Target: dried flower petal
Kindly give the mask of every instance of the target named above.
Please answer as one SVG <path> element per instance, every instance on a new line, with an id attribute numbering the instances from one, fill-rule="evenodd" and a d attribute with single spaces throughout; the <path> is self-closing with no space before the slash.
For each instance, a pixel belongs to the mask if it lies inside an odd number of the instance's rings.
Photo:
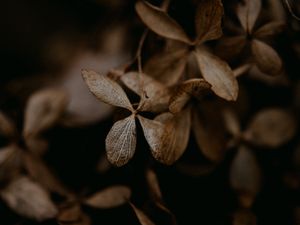
<path id="1" fill-rule="evenodd" d="M 122 82 L 129 88 L 137 94 L 140 94 L 141 88 L 144 93 L 146 97 L 147 98 L 142 98 L 140 104 L 137 110 L 144 111 L 159 112 L 166 111 L 168 107 L 168 104 L 170 96 L 169 91 L 164 85 L 150 77 L 145 74 L 140 74 L 137 72 L 131 72 L 124 74 L 121 78 Z M 142 87 L 139 87 L 141 83 Z"/>
<path id="2" fill-rule="evenodd" d="M 171 113 L 166 113 L 162 114 L 155 118 L 155 120 L 159 121 L 165 124 L 165 129 L 162 136 L 160 145 L 158 149 L 154 154 L 154 158 L 163 163 L 168 165 L 172 164 L 179 159 L 186 149 L 188 142 L 190 133 L 191 123 L 191 113 L 189 107 L 180 113 L 173 116 Z"/>
<path id="3" fill-rule="evenodd" d="M 118 121 L 113 125 L 106 138 L 106 149 L 108 160 L 113 164 L 119 167 L 125 165 L 133 156 L 135 152 L 136 144 L 136 128 L 135 117 L 136 116 L 132 115 L 122 120 Z"/>
<path id="4" fill-rule="evenodd" d="M 134 204 L 130 203 L 130 205 L 134 211 L 141 225 L 155 225 L 143 211 L 137 208 Z"/>
<path id="5" fill-rule="evenodd" d="M 8 137 L 13 137 L 16 133 L 16 129 L 14 124 L 13 123 L 4 113 L 0 112 L 0 134 L 5 136 Z"/>
<path id="6" fill-rule="evenodd" d="M 36 135 L 45 130 L 50 128 L 52 126 L 61 118 L 67 104 L 67 97 L 64 91 L 56 89 L 48 89 L 42 90 L 37 92 L 32 95 L 28 101 L 25 112 L 24 125 L 24 129 L 23 134 L 25 138 L 28 138 Z"/>
<path id="7" fill-rule="evenodd" d="M 278 21 L 272 21 L 274 22 L 270 22 L 262 26 L 255 31 L 253 35 L 254 35 L 254 37 L 259 39 L 263 38 L 267 38 L 275 35 L 283 31 L 285 23 Z"/>
<path id="8" fill-rule="evenodd" d="M 238 151 L 233 160 L 230 171 L 230 183 L 232 188 L 236 191 L 239 196 L 240 204 L 246 208 L 250 208 L 254 201 L 257 194 L 260 190 L 261 182 L 261 173 L 260 168 L 256 159 L 251 150 L 244 146 L 241 146 Z"/>
<path id="9" fill-rule="evenodd" d="M 230 60 L 235 58 L 233 57 L 237 57 L 242 51 L 246 45 L 246 37 L 243 35 L 239 35 L 241 36 L 228 37 L 222 38 L 220 42 L 218 42 L 218 44 L 216 48 L 216 51 L 217 55 L 224 59 L 228 59 Z"/>
<path id="10" fill-rule="evenodd" d="M 237 10 L 237 15 L 240 22 L 245 31 L 250 34 L 252 31 L 257 19 L 261 9 L 261 0 L 243 0 L 243 2 L 238 5 Z"/>
<path id="11" fill-rule="evenodd" d="M 1 196 L 11 209 L 23 216 L 40 221 L 56 217 L 57 212 L 57 208 L 52 202 L 47 192 L 40 186 L 26 177 L 19 177 L 12 182 L 4 189 L 0 193 Z"/>
<path id="12" fill-rule="evenodd" d="M 144 23 L 153 31 L 159 35 L 160 35 L 167 38 L 184 42 L 189 44 L 191 42 L 189 38 L 183 29 L 176 21 L 171 18 L 161 9 L 152 5 L 147 2 L 143 1 L 138 1 L 136 4 L 136 11 L 139 16 Z"/>
<path id="13" fill-rule="evenodd" d="M 250 124 L 245 133 L 245 137 L 254 144 L 267 147 L 276 148 L 283 144 L 287 142 L 296 134 L 297 128 L 297 123 L 294 117 L 290 113 L 285 110 L 277 108 L 269 108 L 271 109 L 266 109 L 258 113 L 253 119 Z"/>
<path id="14" fill-rule="evenodd" d="M 206 1 L 208 0 L 203 0 L 198 4 L 198 8 L 197 8 L 195 21 L 196 25 L 197 38 L 196 39 L 198 43 L 201 43 L 206 41 L 213 40 L 217 39 L 222 36 L 222 31 L 221 24 L 223 13 L 223 6 L 221 0 L 214 0 Z"/>
<path id="15" fill-rule="evenodd" d="M 97 72 L 92 71 L 83 70 L 82 75 L 91 92 L 99 99 L 104 102 L 111 105 L 125 108 L 131 111 L 133 111 L 132 105 L 131 104 L 126 94 L 122 88 L 114 81 L 106 76 L 101 75 L 96 73 Z"/>
<path id="16" fill-rule="evenodd" d="M 128 187 L 118 185 L 120 186 L 115 186 L 109 187 L 96 193 L 89 197 L 84 201 L 84 203 L 92 207 L 104 209 L 116 207 L 121 205 L 125 203 L 129 200 L 131 195 L 131 191 Z"/>
<path id="17" fill-rule="evenodd" d="M 282 68 L 282 63 L 281 59 L 275 50 L 270 46 L 258 40 L 253 40 L 251 46 L 252 51 L 254 59 L 259 69 L 263 72 L 270 75 L 276 75 L 280 73 Z"/>
<path id="18" fill-rule="evenodd" d="M 220 114 L 220 111 L 214 107 L 212 107 L 209 105 L 205 105 L 199 110 L 193 110 L 193 121 L 192 126 L 195 138 L 198 145 L 201 151 L 204 155 L 206 157 L 212 161 L 218 162 L 218 161 L 222 160 L 226 151 L 226 144 L 224 122 Z"/>
<path id="19" fill-rule="evenodd" d="M 187 63 L 188 53 L 186 49 L 179 49 L 181 50 L 173 51 L 165 51 L 161 53 L 155 55 L 148 60 L 144 68 L 144 71 L 151 76 L 160 81 L 167 86 L 170 86 L 175 84 L 183 73 L 185 67 Z"/>
<path id="20" fill-rule="evenodd" d="M 161 122 L 153 120 L 147 119 L 139 115 L 138 114 L 138 118 L 142 127 L 144 135 L 150 147 L 151 152 L 154 157 L 155 157 L 155 155 L 159 154 L 158 152 L 164 150 L 162 149 L 161 148 L 161 144 L 162 140 L 165 130 L 165 126 Z"/>
<path id="21" fill-rule="evenodd" d="M 195 53 L 196 58 L 202 75 L 206 81 L 212 85 L 212 90 L 219 96 L 229 101 L 236 100 L 238 95 L 238 84 L 236 79 L 234 76 L 233 72 L 228 65 L 228 64 L 223 61 L 217 57 L 211 54 L 204 50 L 197 49 Z"/>
<path id="22" fill-rule="evenodd" d="M 182 83 L 175 91 L 172 96 L 170 100 L 169 108 L 170 112 L 175 113 L 177 113 L 181 111 L 191 98 L 192 97 L 200 98 L 209 90 L 210 90 L 211 85 L 208 83 L 203 79 L 199 78 L 194 78 L 196 79 L 190 79 Z"/>

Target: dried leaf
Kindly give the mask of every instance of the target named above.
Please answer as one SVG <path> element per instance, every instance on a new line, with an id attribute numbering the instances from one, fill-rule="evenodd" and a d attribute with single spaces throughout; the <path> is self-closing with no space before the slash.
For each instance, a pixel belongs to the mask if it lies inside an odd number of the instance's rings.
<path id="1" fill-rule="evenodd" d="M 282 69 L 282 63 L 281 59 L 275 50 L 270 46 L 258 40 L 253 40 L 251 46 L 252 51 L 254 59 L 259 69 L 263 72 L 270 75 L 276 75 L 280 73 Z"/>
<path id="2" fill-rule="evenodd" d="M 166 113 L 162 114 L 154 119 L 165 124 L 165 129 L 162 136 L 160 146 L 158 146 L 157 151 L 153 153 L 154 158 L 163 163 L 168 165 L 172 164 L 179 159 L 186 149 L 188 143 L 190 131 L 191 123 L 191 113 L 189 107 L 180 113 L 173 116 L 171 113 Z"/>
<path id="3" fill-rule="evenodd" d="M 150 192 L 151 195 L 155 202 L 156 201 L 161 201 L 162 199 L 162 195 L 159 184 L 157 176 L 153 170 L 149 169 L 146 172 L 146 176 L 147 182 Z"/>
<path id="4" fill-rule="evenodd" d="M 142 127 L 145 138 L 148 143 L 150 147 L 151 152 L 154 157 L 158 154 L 160 154 L 158 152 L 162 150 L 161 147 L 162 140 L 165 130 L 165 126 L 161 122 L 153 120 L 147 119 L 139 115 L 138 114 L 138 118 Z"/>
<path id="5" fill-rule="evenodd" d="M 174 20 L 167 15 L 164 11 L 159 8 L 152 5 L 147 2 L 143 1 L 138 1 L 135 8 L 137 13 L 141 19 L 146 25 L 150 29 L 159 35 L 167 38 L 175 40 L 184 42 L 188 44 L 191 42 L 189 38 L 181 26 Z"/>
<path id="6" fill-rule="evenodd" d="M 26 177 L 19 177 L 13 181 L 4 189 L 0 193 L 3 200 L 7 203 L 10 208 L 19 214 L 23 216 L 40 221 L 56 217 L 57 212 L 57 208 L 52 202 L 47 192 L 40 186 Z"/>
<path id="7" fill-rule="evenodd" d="M 159 112 L 166 111 L 168 107 L 168 104 L 170 96 L 169 91 L 164 85 L 150 77 L 145 74 L 140 74 L 137 72 L 131 72 L 124 74 L 121 78 L 122 82 L 129 88 L 137 94 L 141 94 L 140 91 L 142 89 L 146 98 L 142 98 L 140 104 L 137 110 L 144 111 Z M 143 86 L 141 87 L 140 88 L 140 84 Z"/>
<path id="8" fill-rule="evenodd" d="M 119 84 L 118 84 L 114 81 L 106 76 L 101 75 L 96 73 L 97 72 L 92 71 L 82 70 L 82 75 L 91 92 L 99 99 L 104 102 L 111 105 L 128 109 L 128 110 L 133 111 L 132 105 L 131 104 L 126 94 Z"/>
<path id="9" fill-rule="evenodd" d="M 40 184 L 45 188 L 50 191 L 58 193 L 62 195 L 67 195 L 68 192 L 61 182 L 58 179 L 41 159 L 35 155 L 30 153 L 25 153 L 24 156 L 24 161 L 25 167 L 29 175 L 32 179 L 36 181 Z"/>
<path id="10" fill-rule="evenodd" d="M 256 159 L 251 150 L 244 146 L 241 146 L 238 151 L 233 160 L 230 171 L 230 183 L 232 188 L 238 193 L 241 206 L 246 208 L 250 208 L 254 201 L 257 194 L 260 190 L 261 182 L 261 173 L 260 168 Z"/>
<path id="11" fill-rule="evenodd" d="M 206 41 L 213 40 L 217 39 L 222 36 L 222 30 L 221 25 L 223 13 L 223 6 L 221 0 L 212 0 L 208 1 L 206 0 L 202 0 L 198 5 L 196 13 L 196 18 L 195 18 L 197 37 L 197 43 L 202 43 Z"/>
<path id="12" fill-rule="evenodd" d="M 182 83 L 175 91 L 171 97 L 169 105 L 169 111 L 173 113 L 177 113 L 181 111 L 191 98 L 192 97 L 196 97 L 194 98 L 201 99 L 210 89 L 211 85 L 208 83 L 203 79 L 199 78 L 194 78 L 196 79 L 190 79 Z"/>
<path id="13" fill-rule="evenodd" d="M 212 161 L 217 162 L 222 160 L 226 151 L 226 139 L 225 135 L 226 135 L 225 131 L 223 118 L 221 117 L 219 109 L 212 107 L 209 105 L 205 105 L 199 110 L 193 109 L 193 121 L 192 126 L 196 141 L 201 151 L 205 157 Z"/>
<path id="14" fill-rule="evenodd" d="M 228 65 L 228 64 L 223 61 L 217 57 L 211 54 L 206 51 L 199 49 L 195 51 L 195 55 L 198 62 L 199 68 L 205 80 L 212 85 L 212 90 L 219 96 L 229 101 L 236 100 L 238 95 L 238 84 L 236 79 L 234 76 L 233 72 Z"/>
<path id="15" fill-rule="evenodd" d="M 15 136 L 16 132 L 16 129 L 14 124 L 13 123 L 4 113 L 0 112 L 0 134 L 6 137 L 11 137 Z"/>
<path id="16" fill-rule="evenodd" d="M 135 152 L 136 144 L 136 128 L 135 117 L 136 116 L 132 115 L 122 120 L 118 121 L 113 125 L 106 138 L 106 149 L 108 160 L 113 164 L 119 167 L 125 165 L 133 156 Z"/>
<path id="17" fill-rule="evenodd" d="M 84 200 L 84 203 L 92 207 L 103 209 L 111 208 L 119 206 L 124 204 L 129 200 L 131 195 L 131 191 L 128 187 L 118 185 L 120 186 L 115 186 L 109 187 L 96 193 Z"/>
<path id="18" fill-rule="evenodd" d="M 32 95 L 28 101 L 25 111 L 24 126 L 23 134 L 25 138 L 29 138 L 37 135 L 42 132 L 51 127 L 61 118 L 64 111 L 66 107 L 68 99 L 64 91 L 57 89 L 46 89 L 37 92 Z"/>
<path id="19" fill-rule="evenodd" d="M 170 86 L 175 84 L 183 73 L 185 67 L 187 63 L 188 55 L 188 51 L 184 48 L 185 49 L 181 49 L 174 51 L 165 51 L 161 53 L 155 55 L 150 58 L 146 63 L 145 68 L 144 66 L 144 71 L 151 76 L 160 81 L 167 86 Z"/>
<path id="20" fill-rule="evenodd" d="M 240 22 L 245 31 L 249 34 L 251 34 L 261 9 L 261 0 L 243 0 L 243 2 L 238 5 L 237 10 L 237 15 Z"/>
<path id="21" fill-rule="evenodd" d="M 296 133 L 297 129 L 297 122 L 291 114 L 285 110 L 277 108 L 269 108 L 271 109 L 266 109 L 258 113 L 253 119 L 250 124 L 245 133 L 245 138 L 250 141 L 254 144 L 261 146 L 271 147 L 272 148 L 276 148 L 283 144 L 287 143 Z"/>
<path id="22" fill-rule="evenodd" d="M 271 37 L 283 31 L 285 24 L 283 22 L 277 21 L 272 21 L 274 22 L 270 22 L 262 26 L 258 29 L 256 30 L 254 34 L 253 34 L 255 38 L 259 38 L 258 39 Z"/>
<path id="23" fill-rule="evenodd" d="M 134 211 L 141 225 L 155 225 L 143 211 L 137 208 L 134 204 L 130 203 L 130 205 Z"/>

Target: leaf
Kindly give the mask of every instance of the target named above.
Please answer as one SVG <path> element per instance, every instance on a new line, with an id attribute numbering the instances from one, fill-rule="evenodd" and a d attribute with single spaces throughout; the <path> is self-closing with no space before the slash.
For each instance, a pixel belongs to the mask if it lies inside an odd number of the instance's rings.
<path id="1" fill-rule="evenodd" d="M 134 211 L 141 225 L 155 225 L 143 211 L 137 208 L 134 204 L 130 203 L 130 205 Z"/>
<path id="2" fill-rule="evenodd" d="M 141 98 L 140 104 L 139 105 L 138 110 L 141 111 L 159 112 L 166 111 L 168 108 L 168 104 L 170 96 L 169 90 L 164 85 L 150 77 L 145 74 L 140 74 L 137 72 L 131 72 L 124 74 L 121 78 L 122 82 L 129 88 L 137 94 L 139 95 L 140 93 L 141 87 L 146 97 L 147 98 Z"/>
<path id="3" fill-rule="evenodd" d="M 167 86 L 171 86 L 175 84 L 183 73 L 186 65 L 188 57 L 188 53 L 187 49 L 183 48 L 175 51 L 165 51 L 161 53 L 157 54 L 153 56 L 147 61 L 145 66 L 144 69 L 145 73 L 148 74 Z"/>
<path id="4" fill-rule="evenodd" d="M 245 31 L 249 34 L 251 34 L 261 9 L 261 0 L 243 0 L 243 3 L 238 4 L 237 11 L 237 15 L 240 22 Z"/>
<path id="5" fill-rule="evenodd" d="M 165 130 L 165 126 L 161 122 L 153 120 L 148 119 L 138 115 L 138 118 L 142 127 L 145 138 L 148 143 L 150 147 L 151 152 L 153 156 L 157 154 L 157 152 L 161 151 L 161 144 L 162 140 Z"/>
<path id="6" fill-rule="evenodd" d="M 259 69 L 264 73 L 271 75 L 275 75 L 280 74 L 280 73 L 282 69 L 282 63 L 281 59 L 275 50 L 270 46 L 258 40 L 253 40 L 251 46 L 252 51 L 254 59 L 254 60 Z"/>
<path id="7" fill-rule="evenodd" d="M 254 201 L 257 194 L 260 190 L 261 184 L 261 173 L 260 168 L 256 159 L 251 150 L 245 146 L 241 146 L 238 151 L 233 160 L 230 170 L 230 184 L 232 188 L 236 191 L 239 196 L 239 200 L 242 207 L 250 208 Z"/>
<path id="8" fill-rule="evenodd" d="M 0 134 L 10 138 L 15 136 L 16 132 L 16 130 L 15 126 L 11 120 L 2 112 L 0 110 Z"/>
<path id="9" fill-rule="evenodd" d="M 259 39 L 271 37 L 283 31 L 285 24 L 283 22 L 279 21 L 274 21 L 266 24 L 257 29 L 253 35 L 254 37 Z"/>
<path id="10" fill-rule="evenodd" d="M 115 185 L 117 186 L 112 186 L 100 191 L 96 193 L 84 200 L 84 203 L 92 207 L 103 209 L 113 208 L 124 204 L 129 200 L 131 195 L 131 191 L 128 187 L 119 185 Z"/>
<path id="11" fill-rule="evenodd" d="M 199 148 L 205 157 L 214 162 L 218 162 L 222 160 L 225 154 L 226 150 L 226 141 L 224 123 L 223 119 L 220 114 L 220 110 L 216 107 L 212 107 L 211 105 L 203 105 L 203 108 L 193 110 L 193 118 L 192 116 L 193 121 L 192 126 L 195 138 Z"/>
<path id="12" fill-rule="evenodd" d="M 52 202 L 47 192 L 40 186 L 36 183 L 32 181 L 28 178 L 23 176 L 18 178 L 13 181 L 4 189 L 0 193 L 1 197 L 12 210 L 23 216 L 40 221 L 56 217 L 57 212 L 57 208 Z"/>
<path id="13" fill-rule="evenodd" d="M 156 151 L 151 151 L 155 159 L 165 164 L 170 165 L 176 162 L 182 155 L 186 149 L 188 142 L 190 133 L 191 123 L 191 117 L 190 110 L 191 109 L 187 108 L 180 113 L 173 116 L 171 113 L 165 113 L 160 115 L 155 118 L 155 120 L 165 124 L 165 129 L 162 136 L 160 144 Z"/>
<path id="14" fill-rule="evenodd" d="M 48 167 L 40 158 L 33 154 L 29 153 L 25 153 L 24 156 L 24 161 L 25 167 L 30 177 L 41 185 L 48 190 L 52 192 L 55 192 L 65 196 L 69 193 L 68 192 L 61 182 L 58 179 Z"/>
<path id="15" fill-rule="evenodd" d="M 53 126 L 62 116 L 66 107 L 68 99 L 64 91 L 57 89 L 46 89 L 37 92 L 32 95 L 29 99 L 25 110 L 24 127 L 23 134 L 26 139 L 35 136 L 49 128 Z"/>
<path id="16" fill-rule="evenodd" d="M 250 123 L 244 135 L 247 140 L 256 145 L 269 147 L 272 148 L 276 148 L 288 142 L 292 138 L 293 138 L 296 133 L 297 129 L 297 122 L 293 116 L 287 111 L 283 109 L 277 108 L 271 108 L 260 111 L 258 114 L 256 114 Z"/>
<path id="17" fill-rule="evenodd" d="M 221 0 L 201 0 L 197 7 L 195 22 L 196 23 L 197 43 L 202 43 L 206 41 L 213 40 L 217 39 L 222 36 L 222 30 L 221 25 L 223 13 L 223 6 Z"/>
<path id="18" fill-rule="evenodd" d="M 82 75 L 91 92 L 100 100 L 108 104 L 119 107 L 125 108 L 131 111 L 134 111 L 130 102 L 126 94 L 119 84 L 118 84 L 114 81 L 106 76 L 100 75 L 93 71 L 83 70 L 82 71 Z"/>
<path id="19" fill-rule="evenodd" d="M 143 1 L 138 1 L 135 6 L 136 11 L 139 16 L 141 19 L 146 25 L 146 26 L 154 32 L 163 37 L 175 40 L 184 42 L 188 44 L 192 43 L 191 42 L 189 38 L 181 26 L 174 20 L 167 15 L 164 11 L 159 8 L 152 5 L 147 2 Z"/>
<path id="20" fill-rule="evenodd" d="M 238 94 L 238 84 L 236 79 L 234 76 L 233 72 L 228 65 L 228 64 L 217 57 L 211 54 L 206 51 L 197 49 L 195 52 L 195 55 L 198 62 L 199 68 L 205 80 L 212 85 L 212 89 L 216 95 L 229 101 L 236 101 Z"/>
<path id="21" fill-rule="evenodd" d="M 169 107 L 170 112 L 175 113 L 176 113 L 180 112 L 189 101 L 192 97 L 196 97 L 197 99 L 201 99 L 210 89 L 211 85 L 204 80 L 205 79 L 197 78 L 193 78 L 195 79 L 190 79 L 182 83 L 175 91 L 171 97 Z"/>
<path id="22" fill-rule="evenodd" d="M 133 156 L 135 151 L 136 145 L 136 130 L 135 117 L 136 116 L 132 115 L 122 120 L 118 121 L 113 125 L 106 138 L 106 149 L 108 160 L 113 164 L 119 167 L 125 165 Z"/>

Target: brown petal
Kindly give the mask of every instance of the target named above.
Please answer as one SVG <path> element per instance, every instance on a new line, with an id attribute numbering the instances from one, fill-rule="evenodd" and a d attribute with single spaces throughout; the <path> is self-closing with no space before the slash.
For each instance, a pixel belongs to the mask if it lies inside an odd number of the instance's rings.
<path id="1" fill-rule="evenodd" d="M 226 62 L 223 61 L 217 57 L 207 52 L 207 51 L 199 49 L 195 51 L 195 55 L 198 62 L 199 68 L 205 80 L 212 85 L 212 89 L 216 95 L 229 101 L 236 100 L 238 95 L 238 82 L 234 76 L 233 72 Z"/>
<path id="2" fill-rule="evenodd" d="M 166 113 L 162 114 L 155 118 L 155 120 L 159 121 L 165 124 L 165 130 L 164 130 L 160 145 L 158 147 L 156 152 L 153 151 L 152 153 L 155 159 L 165 164 L 170 165 L 179 159 L 186 149 L 188 142 L 190 133 L 191 121 L 191 113 L 189 108 L 188 108 L 179 113 L 173 116 L 171 113 Z"/>
<path id="3" fill-rule="evenodd" d="M 257 19 L 261 9 L 261 0 L 243 0 L 243 3 L 238 4 L 237 11 L 237 15 L 240 22 L 242 26 L 247 33 L 251 34 L 252 31 Z"/>
<path id="4" fill-rule="evenodd" d="M 29 175 L 32 179 L 36 181 L 40 184 L 45 188 L 50 191 L 58 193 L 62 195 L 66 195 L 68 192 L 61 182 L 58 179 L 41 159 L 33 154 L 29 153 L 25 153 L 24 156 L 24 161 L 25 167 Z"/>
<path id="5" fill-rule="evenodd" d="M 150 192 L 151 195 L 155 202 L 156 201 L 161 201 L 162 199 L 162 195 L 159 184 L 157 176 L 153 170 L 149 169 L 146 172 L 146 176 L 147 182 Z"/>
<path id="6" fill-rule="evenodd" d="M 254 144 L 267 147 L 276 148 L 283 144 L 287 142 L 296 134 L 297 128 L 297 122 L 293 116 L 287 111 L 283 109 L 275 108 L 270 108 L 259 112 L 252 120 L 248 128 L 245 133 L 245 138 L 250 141 Z"/>
<path id="7" fill-rule="evenodd" d="M 30 138 L 28 137 L 34 136 L 47 129 L 54 125 L 62 116 L 66 107 L 68 99 L 64 91 L 57 89 L 45 89 L 47 90 L 42 90 L 35 93 L 29 98 L 25 111 L 25 118 L 23 134 L 25 138 Z"/>
<path id="8" fill-rule="evenodd" d="M 283 31 L 285 24 L 285 23 L 278 21 L 273 21 L 275 22 L 270 22 L 262 26 L 254 32 L 254 37 L 259 39 L 262 38 L 266 38 L 271 37 Z"/>
<path id="9" fill-rule="evenodd" d="M 216 50 L 217 55 L 224 59 L 232 60 L 240 54 L 244 48 L 246 44 L 246 39 L 244 35 L 239 35 L 241 36 L 228 37 L 222 38 L 218 43 Z"/>
<path id="10" fill-rule="evenodd" d="M 65 206 L 61 209 L 57 218 L 58 222 L 59 225 L 90 225 L 91 223 L 89 216 L 82 212 L 81 206 L 77 203 L 70 203 L 69 205 Z"/>
<path id="11" fill-rule="evenodd" d="M 0 112 L 0 134 L 5 136 L 6 137 L 11 137 L 15 136 L 16 132 L 16 129 L 14 124 L 13 123 L 4 113 Z"/>
<path id="12" fill-rule="evenodd" d="M 234 69 L 233 72 L 235 77 L 238 77 L 248 72 L 249 72 L 249 71 L 252 67 L 254 65 L 250 64 L 246 64 L 242 65 Z"/>
<path id="13" fill-rule="evenodd" d="M 177 113 L 181 111 L 191 98 L 191 97 L 195 97 L 201 99 L 206 92 L 211 89 L 211 85 L 208 83 L 203 79 L 199 78 L 194 78 L 196 79 L 190 79 L 182 83 L 175 91 L 171 97 L 169 105 L 169 111 L 173 113 Z"/>
<path id="14" fill-rule="evenodd" d="M 226 128 L 230 133 L 232 135 L 235 137 L 239 136 L 241 134 L 241 130 L 239 121 L 237 116 L 233 111 L 229 109 L 225 109 L 224 111 L 223 109 L 223 116 Z"/>
<path id="15" fill-rule="evenodd" d="M 125 108 L 131 111 L 133 111 L 132 105 L 131 104 L 126 94 L 119 84 L 118 84 L 114 81 L 106 76 L 100 75 L 93 71 L 82 70 L 82 75 L 91 92 L 99 99 L 104 102 L 111 105 Z"/>
<path id="16" fill-rule="evenodd" d="M 84 201 L 84 203 L 92 207 L 103 209 L 106 209 L 116 207 L 126 203 L 130 198 L 131 194 L 131 190 L 127 187 L 118 185 L 120 186 L 115 186 L 109 187 L 96 193 L 89 197 Z"/>
<path id="17" fill-rule="evenodd" d="M 201 151 L 204 155 L 206 157 L 212 161 L 217 162 L 222 160 L 226 151 L 226 142 L 225 135 L 226 135 L 225 131 L 223 118 L 221 117 L 219 109 L 212 107 L 209 105 L 205 105 L 199 110 L 193 110 L 193 121 L 192 126 L 196 141 Z"/>
<path id="18" fill-rule="evenodd" d="M 41 221 L 55 217 L 57 213 L 57 208 L 52 202 L 47 192 L 40 186 L 26 177 L 19 177 L 9 184 L 6 188 L 1 191 L 0 195 L 10 208 L 19 214 L 23 216 Z"/>
<path id="19" fill-rule="evenodd" d="M 223 6 L 221 0 L 211 0 L 207 1 L 205 0 L 201 0 L 197 8 L 195 21 L 196 25 L 197 38 L 196 38 L 198 43 L 201 43 L 209 40 L 213 40 L 217 39 L 222 36 L 222 30 L 221 25 L 223 13 Z"/>
<path id="20" fill-rule="evenodd" d="M 27 149 L 32 153 L 33 153 L 37 155 L 43 155 L 46 151 L 48 148 L 48 144 L 49 146 L 48 140 L 45 139 L 39 135 L 37 136 L 31 136 L 26 138 L 25 141 Z"/>
<path id="21" fill-rule="evenodd" d="M 130 203 L 130 205 L 134 211 L 141 225 L 155 225 L 143 211 L 137 208 L 134 204 Z"/>
<path id="22" fill-rule="evenodd" d="M 236 191 L 239 196 L 239 200 L 242 207 L 250 208 L 254 201 L 257 194 L 260 190 L 261 182 L 261 171 L 255 156 L 253 155 L 252 151 L 245 146 L 241 146 L 238 151 L 233 160 L 230 171 L 230 183 L 232 188 Z"/>
<path id="23" fill-rule="evenodd" d="M 191 42 L 189 38 L 181 26 L 174 20 L 167 15 L 164 11 L 159 8 L 152 5 L 147 2 L 143 1 L 138 1 L 135 6 L 137 14 L 138 14 L 141 19 L 146 25 L 150 29 L 159 35 L 164 37 L 167 38 L 175 40 L 184 42 L 189 44 Z"/>
<path id="24" fill-rule="evenodd" d="M 118 121 L 113 125 L 106 138 L 106 149 L 108 160 L 113 164 L 119 167 L 125 165 L 133 156 L 135 151 L 136 145 L 136 128 L 135 117 L 136 116 L 132 115 L 122 120 Z"/>
<path id="25" fill-rule="evenodd" d="M 270 75 L 276 75 L 280 73 L 282 69 L 282 62 L 280 57 L 274 49 L 270 46 L 258 40 L 253 40 L 251 46 L 252 51 L 254 59 L 259 69 L 263 72 Z"/>
<path id="26" fill-rule="evenodd" d="M 174 84 L 178 81 L 184 70 L 187 63 L 188 55 L 188 53 L 186 49 L 179 49 L 181 50 L 173 51 L 165 51 L 161 53 L 155 55 L 150 58 L 146 63 L 145 68 L 144 66 L 144 71 L 151 76 L 160 81 L 167 86 L 175 85 Z"/>
<path id="27" fill-rule="evenodd" d="M 161 148 L 161 144 L 162 140 L 165 130 L 165 126 L 161 122 L 144 118 L 144 117 L 137 115 L 138 118 L 142 127 L 144 135 L 150 147 L 152 154 L 155 155 L 160 151 L 162 150 Z"/>
<path id="28" fill-rule="evenodd" d="M 14 176 L 18 174 L 22 164 L 22 149 L 20 149 L 17 145 L 13 144 L 12 144 L 0 149 L 0 181 L 9 180 L 13 178 Z"/>
<path id="29" fill-rule="evenodd" d="M 164 85 L 150 77 L 145 74 L 140 74 L 137 72 L 131 72 L 124 74 L 121 78 L 122 82 L 129 88 L 137 94 L 139 95 L 141 91 L 141 87 L 143 91 L 146 98 L 142 98 L 140 104 L 137 110 L 144 111 L 159 112 L 166 111 L 168 107 L 169 98 L 170 98 L 169 90 Z"/>

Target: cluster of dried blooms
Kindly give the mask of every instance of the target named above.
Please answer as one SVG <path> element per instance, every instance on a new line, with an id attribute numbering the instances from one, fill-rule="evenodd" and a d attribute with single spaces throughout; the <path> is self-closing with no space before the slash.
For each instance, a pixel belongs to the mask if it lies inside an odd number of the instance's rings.
<path id="1" fill-rule="evenodd" d="M 134 21 L 128 21 L 143 31 L 134 39 L 135 53 L 131 59 L 120 50 L 124 35 L 128 35 L 122 25 L 103 34 L 107 39 L 99 56 L 83 53 L 63 78 L 29 79 L 28 83 L 18 80 L 3 87 L 11 96 L 17 96 L 22 104 L 17 116 L 22 120 L 15 122 L 15 110 L 3 110 L 0 114 L 1 147 L 0 152 L 0 194 L 2 207 L 18 215 L 15 224 L 41 223 L 48 222 L 63 225 L 85 225 L 96 224 L 95 214 L 105 215 L 121 209 L 132 215 L 131 220 L 142 225 L 167 224 L 185 224 L 185 218 L 177 219 L 178 211 L 190 206 L 174 206 L 170 199 L 178 196 L 169 194 L 167 182 L 161 182 L 167 187 L 161 187 L 159 180 L 168 177 L 158 174 L 158 170 L 173 170 L 176 179 L 201 179 L 222 170 L 226 176 L 221 178 L 234 203 L 226 217 L 227 221 L 215 219 L 212 224 L 254 225 L 261 224 L 260 218 L 264 218 L 257 204 L 261 201 L 260 194 L 268 191 L 266 183 L 270 182 L 264 169 L 280 167 L 280 152 L 291 152 L 286 166 L 280 173 L 278 182 L 288 190 L 300 193 L 300 157 L 298 116 L 300 108 L 299 78 L 295 78 L 294 71 L 300 58 L 300 44 L 299 40 L 300 24 L 294 11 L 300 11 L 300 4 L 291 5 L 290 1 L 264 0 L 242 0 L 238 1 L 212 0 L 186 1 L 191 7 L 189 14 L 194 15 L 187 28 L 185 19 L 180 17 L 180 10 L 172 0 L 158 2 L 139 0 L 129 5 L 135 9 Z M 100 160 L 94 166 L 101 178 L 100 183 L 83 184 L 79 190 L 66 182 L 55 167 L 56 158 L 48 160 L 52 149 L 61 144 L 63 150 L 67 144 L 62 144 L 75 130 L 99 125 L 106 139 L 92 147 L 84 141 L 88 136 L 80 140 L 87 155 L 95 149 L 100 152 Z M 130 172 L 130 176 L 141 174 L 125 181 L 109 177 L 120 171 L 127 171 L 128 167 L 136 172 Z M 293 224 L 300 224 L 300 207 L 298 201 L 291 210 Z M 102 4 L 120 8 L 121 3 L 103 1 Z M 63 159 L 63 167 L 69 167 L 68 162 L 72 156 Z M 104 67 L 97 73 L 98 63 Z M 60 138 L 50 136 L 57 131 Z M 278 43 L 278 35 L 284 35 Z M 110 57 L 114 58 L 113 62 L 108 62 Z M 69 131 L 70 135 L 59 130 Z"/>

